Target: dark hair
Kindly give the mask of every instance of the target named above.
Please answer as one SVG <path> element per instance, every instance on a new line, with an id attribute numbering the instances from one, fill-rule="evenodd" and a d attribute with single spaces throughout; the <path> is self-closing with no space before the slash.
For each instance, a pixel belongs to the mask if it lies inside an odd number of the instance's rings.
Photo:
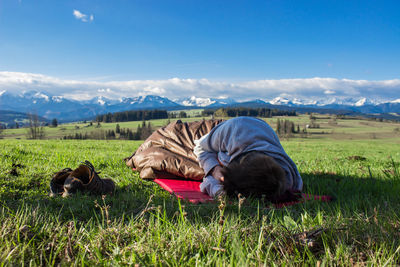
<path id="1" fill-rule="evenodd" d="M 228 196 L 234 196 L 239 193 L 245 196 L 250 196 L 260 197 L 264 195 L 267 200 L 274 200 L 284 193 L 285 189 L 285 173 L 281 166 L 271 157 L 261 152 L 255 151 L 251 151 L 240 156 L 231 161 L 227 166 L 223 168 L 222 172 L 224 176 L 224 183 L 223 181 L 224 189 Z"/>

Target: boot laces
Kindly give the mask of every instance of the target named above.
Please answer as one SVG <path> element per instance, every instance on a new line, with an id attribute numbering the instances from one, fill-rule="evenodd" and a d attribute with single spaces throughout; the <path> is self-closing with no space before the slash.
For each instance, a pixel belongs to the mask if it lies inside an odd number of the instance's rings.
<path id="1" fill-rule="evenodd" d="M 83 161 L 85 162 L 81 162 L 81 163 L 89 168 L 91 172 L 93 172 L 97 174 L 102 173 L 100 172 L 96 172 L 93 165 L 92 164 L 92 163 L 87 160 Z"/>

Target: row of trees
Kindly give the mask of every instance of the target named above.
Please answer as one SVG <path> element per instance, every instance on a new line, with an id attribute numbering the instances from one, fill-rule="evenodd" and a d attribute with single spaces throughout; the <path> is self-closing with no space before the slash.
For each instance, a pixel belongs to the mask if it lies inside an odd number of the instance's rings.
<path id="1" fill-rule="evenodd" d="M 116 139 L 139 140 L 143 140 L 150 136 L 153 131 L 153 129 L 150 122 L 147 123 L 143 120 L 142 124 L 137 127 L 136 131 L 126 128 L 120 128 L 118 123 L 115 130 L 99 130 L 83 133 L 77 133 L 63 136 L 62 140 L 63 139 Z M 29 114 L 28 119 L 26 130 L 26 135 L 27 139 L 44 139 L 46 134 L 45 133 L 45 126 L 57 127 L 58 123 L 57 119 L 53 119 L 50 126 L 48 123 L 42 122 L 37 114 Z M 3 129 L 3 125 L 0 123 L 0 134 Z M 100 122 L 98 122 L 96 128 L 100 128 Z M 94 125 L 91 121 L 89 125 Z M 17 129 L 20 126 L 17 124 Z"/>
<path id="2" fill-rule="evenodd" d="M 2 124 L 0 122 L 0 129 L 18 129 L 22 127 L 30 127 L 32 123 L 33 120 L 35 120 L 42 126 L 58 127 L 58 122 L 56 118 L 53 119 L 50 124 L 47 122 L 45 122 L 39 118 L 36 114 L 28 114 L 28 123 L 18 122 L 16 120 L 15 124 L 10 125 Z"/>
<path id="3" fill-rule="evenodd" d="M 62 139 L 79 139 L 83 140 L 86 139 L 105 140 L 112 139 L 116 139 L 116 136 L 114 130 L 97 130 L 95 131 L 88 132 L 82 133 L 77 133 L 69 135 L 65 135 Z"/>
<path id="4" fill-rule="evenodd" d="M 77 133 L 69 135 L 65 135 L 62 139 L 86 139 L 107 140 L 112 139 L 135 140 L 144 140 L 151 135 L 154 130 L 150 122 L 146 123 L 144 120 L 141 125 L 138 126 L 136 130 L 134 130 L 127 128 L 121 128 L 117 123 L 115 130 L 105 130 L 101 129 L 89 132 L 83 133 Z"/>
<path id="5" fill-rule="evenodd" d="M 43 139 L 45 136 L 44 124 L 40 121 L 38 115 L 36 114 L 29 114 L 29 122 L 27 130 L 27 138 L 30 139 Z"/>
<path id="6" fill-rule="evenodd" d="M 282 120 L 278 119 L 277 122 L 276 132 L 279 136 L 286 135 L 290 135 L 296 133 L 300 133 L 300 127 L 297 123 L 297 127 L 292 121 L 288 120 Z"/>
<path id="7" fill-rule="evenodd" d="M 173 118 L 171 119 L 178 118 L 185 118 L 189 117 L 187 113 L 185 111 L 181 111 L 178 113 L 171 112 L 168 114 L 168 118 Z"/>
<path id="8" fill-rule="evenodd" d="M 280 110 L 276 109 L 262 108 L 253 109 L 255 108 L 247 108 L 242 107 L 238 108 L 221 108 L 216 110 L 212 109 L 205 109 L 202 114 L 204 116 L 208 116 L 213 115 L 219 117 L 234 117 L 243 116 L 262 117 L 266 117 L 266 118 L 274 116 L 296 116 L 296 111 Z"/>
<path id="9" fill-rule="evenodd" d="M 28 118 L 29 120 L 27 129 L 27 133 L 26 135 L 28 139 L 44 139 L 45 135 L 45 133 L 44 126 L 48 126 L 48 123 L 43 123 L 45 122 L 40 121 L 39 116 L 36 114 L 28 114 Z M 51 125 L 53 127 L 57 127 L 58 125 L 57 119 L 53 119 Z M 16 128 L 20 128 L 17 122 L 16 124 Z"/>
<path id="10" fill-rule="evenodd" d="M 163 119 L 168 118 L 168 112 L 165 110 L 135 110 L 133 111 L 129 111 L 110 113 L 99 115 L 96 117 L 96 121 L 99 122 L 116 122 L 137 121 L 141 121 L 155 119 Z"/>
<path id="11" fill-rule="evenodd" d="M 42 122 L 37 114 L 28 114 L 28 122 L 24 125 L 26 129 L 26 135 L 27 139 L 44 139 L 46 134 L 45 133 L 45 126 L 49 126 L 50 125 L 46 122 Z M 53 119 L 51 123 L 52 128 L 53 127 L 57 127 L 58 123 L 56 119 Z M 7 125 L 0 124 L 0 133 L 1 133 L 3 129 L 7 129 Z M 14 126 L 8 128 L 13 128 L 17 129 L 21 126 L 17 121 Z"/>
<path id="12" fill-rule="evenodd" d="M 131 129 L 127 128 L 120 128 L 119 124 L 116 125 L 116 133 L 119 134 L 119 138 L 121 139 L 134 140 L 144 140 L 148 138 L 152 133 L 154 130 L 150 122 L 147 123 L 147 126 L 145 121 L 143 121 L 142 124 L 137 127 L 136 131 L 132 131 Z"/>

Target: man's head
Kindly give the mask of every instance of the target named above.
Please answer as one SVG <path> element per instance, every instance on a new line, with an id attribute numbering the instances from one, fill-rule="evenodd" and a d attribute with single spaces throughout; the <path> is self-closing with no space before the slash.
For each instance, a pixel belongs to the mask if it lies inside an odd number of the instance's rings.
<path id="1" fill-rule="evenodd" d="M 224 189 L 228 195 L 234 196 L 240 193 L 245 196 L 249 196 L 250 195 L 258 197 L 265 195 L 266 198 L 272 200 L 285 192 L 285 173 L 281 166 L 272 158 L 261 152 L 253 151 L 242 155 L 232 161 L 222 170 L 224 177 Z"/>

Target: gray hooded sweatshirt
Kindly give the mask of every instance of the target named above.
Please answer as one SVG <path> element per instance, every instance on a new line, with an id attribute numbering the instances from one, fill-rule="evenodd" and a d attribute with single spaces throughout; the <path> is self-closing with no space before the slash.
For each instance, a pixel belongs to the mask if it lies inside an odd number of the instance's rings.
<path id="1" fill-rule="evenodd" d="M 201 191 L 209 194 L 210 196 L 215 197 L 223 192 L 222 184 L 210 175 L 210 171 L 216 166 L 221 164 L 226 166 L 234 159 L 244 153 L 251 151 L 257 151 L 262 152 L 271 157 L 283 168 L 286 174 L 286 189 L 302 190 L 303 182 L 295 164 L 292 160 L 286 153 L 281 145 L 278 137 L 274 131 L 265 121 L 251 117 L 237 117 L 221 123 L 214 128 L 206 135 L 195 141 L 196 145 L 194 151 L 202 168 L 204 169 L 205 177 L 200 186 Z"/>

